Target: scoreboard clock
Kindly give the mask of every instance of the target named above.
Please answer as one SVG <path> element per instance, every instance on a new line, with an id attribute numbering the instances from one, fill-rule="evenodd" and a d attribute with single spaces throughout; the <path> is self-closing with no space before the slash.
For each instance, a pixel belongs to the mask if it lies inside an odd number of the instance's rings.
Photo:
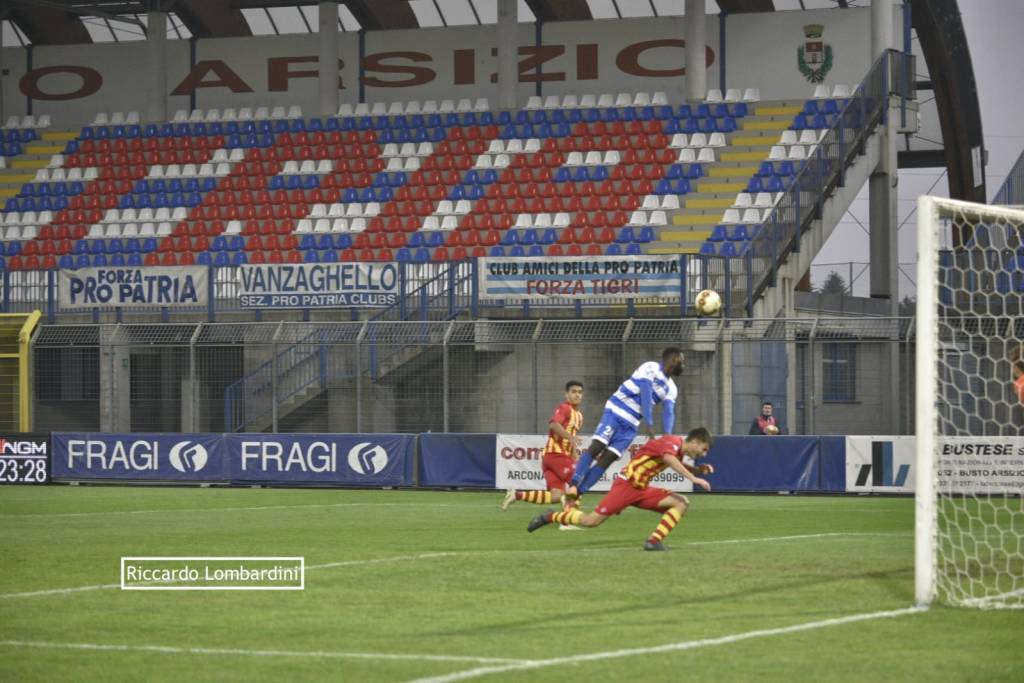
<path id="1" fill-rule="evenodd" d="M 0 485 L 34 485 L 50 483 L 50 458 L 49 435 L 41 434 L 0 434 Z"/>

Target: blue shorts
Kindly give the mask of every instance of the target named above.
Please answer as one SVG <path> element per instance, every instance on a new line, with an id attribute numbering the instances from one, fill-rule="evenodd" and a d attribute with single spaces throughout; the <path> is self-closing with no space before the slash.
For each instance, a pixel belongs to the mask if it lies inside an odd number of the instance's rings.
<path id="1" fill-rule="evenodd" d="M 623 419 L 615 413 L 606 409 L 603 414 L 600 422 L 596 428 L 593 436 L 594 440 L 606 444 L 607 449 L 620 456 L 625 452 L 636 436 L 638 427 Z"/>

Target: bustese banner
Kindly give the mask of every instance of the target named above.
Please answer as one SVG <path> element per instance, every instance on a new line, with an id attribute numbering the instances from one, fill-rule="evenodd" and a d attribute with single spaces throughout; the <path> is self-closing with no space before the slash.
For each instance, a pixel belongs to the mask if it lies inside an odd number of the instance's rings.
<path id="1" fill-rule="evenodd" d="M 176 266 L 172 267 L 92 267 L 73 270 L 60 270 L 58 276 L 58 294 L 59 306 L 63 310 L 102 308 L 142 308 L 165 307 L 169 308 L 206 306 L 208 302 L 208 285 L 209 269 L 204 266 Z"/>
<path id="2" fill-rule="evenodd" d="M 678 256 L 640 256 L 617 257 L 553 258 L 524 259 L 520 258 L 481 258 L 478 272 L 480 299 L 528 300 L 538 302 L 555 299 L 583 299 L 597 297 L 623 299 L 678 297 L 680 292 L 680 260 Z"/>
<path id="3" fill-rule="evenodd" d="M 397 303 L 399 295 L 399 269 L 396 263 L 347 263 L 248 265 L 239 267 L 240 300 L 242 308 L 300 308 L 367 307 L 386 307 Z"/>

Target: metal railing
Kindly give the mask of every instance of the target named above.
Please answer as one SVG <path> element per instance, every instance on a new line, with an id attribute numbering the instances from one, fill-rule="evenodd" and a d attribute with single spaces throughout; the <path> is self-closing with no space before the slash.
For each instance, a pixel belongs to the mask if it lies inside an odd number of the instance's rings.
<path id="1" fill-rule="evenodd" d="M 791 319 L 684 319 L 674 318 L 315 322 L 155 324 L 43 325 L 33 341 L 33 413 L 35 430 L 134 431 L 419 432 L 434 431 L 543 433 L 552 408 L 560 401 L 567 379 L 585 382 L 584 420 L 589 430 L 598 422 L 605 400 L 640 363 L 658 357 L 665 345 L 684 348 L 687 367 L 679 381 L 678 426 L 707 425 L 717 433 L 745 433 L 763 398 L 775 402 L 791 433 L 876 433 L 880 428 L 906 434 L 913 414 L 913 329 L 910 319 L 819 317 Z M 381 360 L 375 369 L 369 361 L 374 351 Z M 836 364 L 840 352 L 852 363 Z"/>
<path id="2" fill-rule="evenodd" d="M 811 226 L 813 221 L 821 218 L 824 203 L 837 187 L 843 187 L 846 170 L 863 151 L 867 140 L 879 122 L 885 122 L 891 93 L 903 99 L 913 98 L 912 63 L 914 57 L 891 49 L 877 60 L 843 107 L 810 156 L 797 170 L 797 174 L 751 241 L 745 260 L 753 291 L 748 301 L 756 301 L 766 289 L 775 285 L 778 267 L 790 253 L 799 251 L 802 236 Z"/>
<path id="3" fill-rule="evenodd" d="M 992 199 L 992 204 L 1001 205 L 1024 205 L 1024 150 L 1022 152 L 1008 174 L 1003 184 Z"/>

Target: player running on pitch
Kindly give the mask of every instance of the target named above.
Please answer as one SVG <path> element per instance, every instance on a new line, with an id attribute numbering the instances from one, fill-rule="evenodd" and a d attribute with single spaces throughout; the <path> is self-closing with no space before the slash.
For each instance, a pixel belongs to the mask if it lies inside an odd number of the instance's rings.
<path id="1" fill-rule="evenodd" d="M 675 402 L 678 391 L 672 378 L 681 375 L 684 365 L 683 351 L 675 346 L 663 350 L 661 363 L 650 361 L 639 366 L 629 379 L 625 380 L 605 404 L 605 410 L 589 447 L 578 459 L 570 487 L 566 489 L 566 497 L 573 498 L 586 492 L 598 481 L 610 465 L 618 459 L 635 438 L 638 429 L 647 436 L 653 438 L 653 406 L 662 403 L 662 423 L 664 435 L 673 432 Z"/>
<path id="2" fill-rule="evenodd" d="M 688 509 L 690 503 L 686 497 L 668 490 L 649 486 L 650 479 L 668 467 L 709 492 L 710 484 L 695 474 L 711 474 L 714 470 L 710 464 L 689 466 L 683 463 L 683 455 L 695 459 L 706 455 L 712 443 L 712 438 L 707 429 L 700 427 L 690 431 L 686 438 L 676 435 L 666 435 L 651 441 L 640 448 L 615 479 L 609 492 L 598 504 L 593 512 L 585 514 L 576 509 L 559 512 L 549 511 L 533 519 L 527 528 L 530 533 L 553 522 L 590 527 L 599 526 L 611 516 L 630 506 L 663 513 L 659 524 L 645 542 L 644 550 L 655 551 L 667 550 L 662 541 L 673 529 Z"/>
<path id="3" fill-rule="evenodd" d="M 571 479 L 579 452 L 581 443 L 577 435 L 582 425 L 582 414 L 579 408 L 583 395 L 583 385 L 580 381 L 572 380 L 565 384 L 565 399 L 554 411 L 549 421 L 549 436 L 545 445 L 542 463 L 544 477 L 547 485 L 546 491 L 508 489 L 500 509 L 505 510 L 517 500 L 537 504 L 550 504 L 562 500 L 564 491 Z"/>

